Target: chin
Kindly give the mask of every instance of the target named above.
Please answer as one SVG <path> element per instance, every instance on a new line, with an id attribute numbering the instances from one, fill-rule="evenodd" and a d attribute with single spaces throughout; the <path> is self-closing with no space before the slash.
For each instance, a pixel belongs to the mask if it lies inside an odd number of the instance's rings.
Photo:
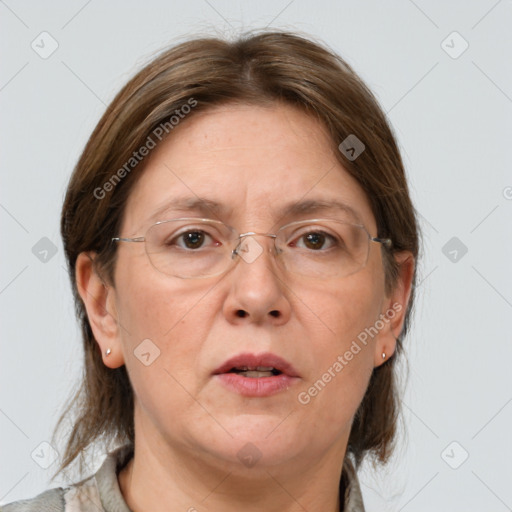
<path id="1" fill-rule="evenodd" d="M 296 457 L 307 448 L 303 438 L 292 428 L 283 422 L 284 416 L 279 417 L 269 416 L 259 417 L 255 415 L 244 414 L 233 422 L 221 421 L 222 424 L 233 437 L 229 436 L 225 431 L 216 438 L 209 437 L 208 440 L 203 440 L 203 447 L 213 455 L 215 459 L 224 461 L 230 465 L 234 464 L 244 468 L 269 467 L 285 463 Z"/>

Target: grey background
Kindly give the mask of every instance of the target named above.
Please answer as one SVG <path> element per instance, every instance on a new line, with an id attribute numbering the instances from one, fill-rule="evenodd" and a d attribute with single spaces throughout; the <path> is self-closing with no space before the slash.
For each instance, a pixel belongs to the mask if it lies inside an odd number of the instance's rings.
<path id="1" fill-rule="evenodd" d="M 512 2 L 491 0 L 438 2 L 403 0 L 383 2 L 281 0 L 253 2 L 214 0 L 123 2 L 77 1 L 23 2 L 0 0 L 1 67 L 0 72 L 1 160 L 0 219 L 2 232 L 0 282 L 1 331 L 0 412 L 0 504 L 32 496 L 46 489 L 52 466 L 45 470 L 34 461 L 48 461 L 52 453 L 47 443 L 60 408 L 81 371 L 81 351 L 59 235 L 59 212 L 68 177 L 92 129 L 116 92 L 153 53 L 192 34 L 235 34 L 245 29 L 268 26 L 298 30 L 320 38 L 349 61 L 377 95 L 398 136 L 424 233 L 424 256 L 421 262 L 415 325 L 406 343 L 410 372 L 404 395 L 405 426 L 395 456 L 387 468 L 374 471 L 367 466 L 360 477 L 368 511 L 512 510 L 512 439 L 511 335 L 508 323 L 512 312 L 512 180 L 510 150 L 512 138 Z M 47 31 L 59 46 L 54 53 L 44 60 L 30 45 L 41 44 L 41 32 Z M 44 39 L 45 52 L 51 49 L 51 39 Z"/>

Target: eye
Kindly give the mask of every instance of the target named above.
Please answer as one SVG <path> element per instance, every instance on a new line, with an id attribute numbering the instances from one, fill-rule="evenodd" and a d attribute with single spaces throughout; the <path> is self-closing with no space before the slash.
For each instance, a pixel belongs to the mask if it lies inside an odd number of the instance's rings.
<path id="1" fill-rule="evenodd" d="M 201 249 L 206 245 L 210 239 L 214 246 L 218 246 L 222 244 L 215 240 L 205 231 L 197 229 L 185 231 L 168 240 L 165 245 L 169 247 L 175 246 L 189 250 Z"/>
<path id="2" fill-rule="evenodd" d="M 339 245 L 339 241 L 333 236 L 323 231 L 317 230 L 301 234 L 296 240 L 290 244 L 292 246 L 309 249 L 315 251 L 328 249 L 334 246 Z"/>

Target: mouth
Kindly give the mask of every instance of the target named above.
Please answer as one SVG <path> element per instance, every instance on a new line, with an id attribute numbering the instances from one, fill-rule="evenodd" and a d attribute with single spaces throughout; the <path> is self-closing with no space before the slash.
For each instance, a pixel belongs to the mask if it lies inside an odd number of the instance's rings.
<path id="1" fill-rule="evenodd" d="M 244 353 L 228 360 L 211 374 L 215 378 L 231 391 L 247 397 L 266 397 L 289 389 L 292 385 L 300 380 L 299 375 L 290 363 L 274 354 L 268 353 L 257 355 Z"/>
<path id="2" fill-rule="evenodd" d="M 272 367 L 265 367 L 261 366 L 257 367 L 250 367 L 244 366 L 242 367 L 236 367 L 231 369 L 228 373 L 233 373 L 249 378 L 253 378 L 270 377 L 282 374 L 281 371 Z"/>
<path id="3" fill-rule="evenodd" d="M 242 353 L 228 360 L 213 372 L 214 375 L 233 373 L 247 378 L 258 378 L 271 377 L 281 375 L 286 375 L 290 377 L 299 377 L 298 373 L 289 362 L 274 354 L 268 353 L 257 355 L 249 353 Z"/>

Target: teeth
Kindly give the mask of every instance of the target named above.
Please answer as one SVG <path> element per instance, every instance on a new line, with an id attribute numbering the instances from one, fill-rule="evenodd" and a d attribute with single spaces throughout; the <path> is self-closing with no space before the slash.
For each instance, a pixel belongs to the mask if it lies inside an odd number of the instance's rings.
<path id="1" fill-rule="evenodd" d="M 273 374 L 272 371 L 254 371 L 248 370 L 250 371 L 244 371 L 240 372 L 240 375 L 242 375 L 245 377 L 251 378 L 270 377 L 274 376 L 274 372 Z"/>
<path id="2" fill-rule="evenodd" d="M 236 368 L 237 371 L 252 371 L 256 370 L 260 372 L 268 372 L 274 370 L 274 367 L 265 367 L 261 366 L 255 367 L 241 366 Z"/>

